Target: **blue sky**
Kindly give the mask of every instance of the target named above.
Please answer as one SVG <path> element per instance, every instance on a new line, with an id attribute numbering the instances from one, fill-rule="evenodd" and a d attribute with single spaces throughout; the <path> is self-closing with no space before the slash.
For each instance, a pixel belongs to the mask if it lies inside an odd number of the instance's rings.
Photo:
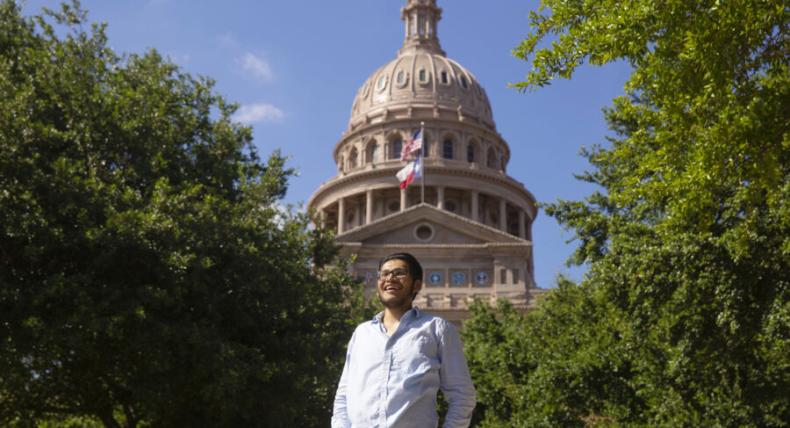
<path id="1" fill-rule="evenodd" d="M 307 201 L 314 190 L 337 172 L 330 151 L 346 128 L 355 92 L 375 69 L 394 58 L 404 39 L 400 11 L 406 0 L 222 0 L 81 0 L 90 20 L 108 23 L 109 45 L 118 52 L 142 52 L 153 47 L 192 74 L 214 77 L 217 91 L 242 106 L 237 117 L 253 126 L 255 143 L 263 157 L 279 147 L 300 172 L 291 182 L 286 202 L 296 204 Z M 535 92 L 521 93 L 506 86 L 523 78 L 530 64 L 513 57 L 510 52 L 529 32 L 528 13 L 539 6 L 536 0 L 438 0 L 444 12 L 438 30 L 443 49 L 478 78 L 490 98 L 498 130 L 512 148 L 508 173 L 527 187 L 540 202 L 582 198 L 594 189 L 572 177 L 590 167 L 578 154 L 581 147 L 604 142 L 608 132 L 601 110 L 620 94 L 630 71 L 624 64 L 580 68 L 570 81 L 559 81 Z M 577 244 L 566 242 L 573 236 L 541 211 L 533 229 L 537 285 L 551 288 L 559 272 L 579 280 L 582 270 L 566 268 L 565 261 Z M 25 14 L 37 13 L 42 6 L 57 7 L 58 0 L 26 0 Z"/>

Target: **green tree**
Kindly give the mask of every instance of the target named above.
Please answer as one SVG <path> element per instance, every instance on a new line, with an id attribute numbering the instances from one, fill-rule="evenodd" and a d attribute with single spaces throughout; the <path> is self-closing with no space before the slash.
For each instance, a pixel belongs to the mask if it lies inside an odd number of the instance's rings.
<path id="1" fill-rule="evenodd" d="M 162 426 L 323 426 L 327 419 L 348 336 L 367 309 L 343 265 L 329 265 L 333 252 L 331 235 L 310 228 L 307 216 L 278 206 L 292 172 L 278 152 L 263 162 L 253 148 L 251 130 L 230 120 L 235 107 L 213 91 L 211 79 L 189 76 L 151 50 L 143 55 L 118 55 L 108 48 L 103 25 L 89 25 L 77 1 L 34 17 L 23 17 L 15 1 L 1 0 L 0 5 L 0 426 L 33 426 L 40 421 L 99 421 L 107 427 Z"/>
<path id="2" fill-rule="evenodd" d="M 504 404 L 527 414 L 522 426 L 550 426 L 552 419 L 534 419 L 542 415 L 562 415 L 567 406 L 569 419 L 559 425 L 788 427 L 790 419 L 790 254 L 790 120 L 789 25 L 787 6 L 781 2 L 737 0 L 669 1 L 543 0 L 540 9 L 531 15 L 532 34 L 514 51 L 517 56 L 531 60 L 532 68 L 524 81 L 514 86 L 523 90 L 540 88 L 556 78 L 568 78 L 585 62 L 597 65 L 626 60 L 633 70 L 622 97 L 604 112 L 613 134 L 607 143 L 583 151 L 593 168 L 579 178 L 602 188 L 582 201 L 562 201 L 546 206 L 546 211 L 575 233 L 579 246 L 571 262 L 589 264 L 589 271 L 579 286 L 564 285 L 543 304 L 534 324 L 500 342 L 536 342 L 539 350 L 527 356 L 529 375 L 507 387 L 524 393 L 524 400 L 505 395 Z M 573 295 L 580 311 L 562 303 Z M 546 394 L 557 399 L 546 401 L 537 395 Z M 599 369 L 593 377 L 586 369 Z"/>
<path id="3" fill-rule="evenodd" d="M 616 420 L 621 423 L 632 423 L 646 404 L 634 393 L 631 353 L 623 340 L 623 323 L 617 321 L 618 314 L 602 293 L 595 294 L 591 287 L 579 287 L 561 277 L 559 287 L 542 300 L 535 311 L 525 315 L 502 299 L 495 308 L 476 302 L 471 308 L 472 316 L 464 325 L 463 336 L 470 369 L 478 393 L 478 404 L 475 410 L 474 425 L 482 427 L 571 427 L 610 423 Z"/>

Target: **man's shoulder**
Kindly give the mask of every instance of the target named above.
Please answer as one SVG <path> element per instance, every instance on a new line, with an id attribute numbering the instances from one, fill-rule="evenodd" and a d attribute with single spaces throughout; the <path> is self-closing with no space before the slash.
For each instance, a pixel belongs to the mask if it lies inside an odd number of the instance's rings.
<path id="1" fill-rule="evenodd" d="M 375 325 L 376 322 L 373 320 L 367 320 L 360 323 L 356 326 L 356 329 L 365 328 L 365 327 Z"/>
<path id="2" fill-rule="evenodd" d="M 424 325 L 428 324 L 434 327 L 437 332 L 441 333 L 449 329 L 453 329 L 455 328 L 452 323 L 441 317 L 433 314 L 428 313 L 418 310 L 418 314 L 417 319 L 420 325 Z"/>
<path id="3" fill-rule="evenodd" d="M 376 328 L 376 326 L 378 322 L 376 321 L 377 320 L 369 319 L 358 324 L 355 329 L 355 333 L 358 332 L 369 329 L 374 328 Z"/>
<path id="4" fill-rule="evenodd" d="M 440 323 L 444 323 L 447 321 L 439 316 L 429 313 L 423 311 L 418 309 L 417 312 L 417 319 L 423 322 Z"/>

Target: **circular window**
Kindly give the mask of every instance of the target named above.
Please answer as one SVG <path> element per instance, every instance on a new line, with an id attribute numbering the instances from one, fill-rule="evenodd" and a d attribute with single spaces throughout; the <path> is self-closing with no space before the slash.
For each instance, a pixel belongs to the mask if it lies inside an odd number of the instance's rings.
<path id="1" fill-rule="evenodd" d="M 434 234 L 433 228 L 429 225 L 425 224 L 421 224 L 416 227 L 414 231 L 414 234 L 417 239 L 421 241 L 429 241 L 433 238 Z"/>
<path id="2" fill-rule="evenodd" d="M 466 276 L 464 272 L 460 271 L 457 271 L 452 273 L 452 281 L 454 285 L 464 285 L 466 282 Z"/>
<path id="3" fill-rule="evenodd" d="M 396 82 L 398 87 L 401 88 L 405 86 L 407 84 L 408 80 L 408 74 L 403 70 L 399 70 L 396 76 Z"/>
<path id="4" fill-rule="evenodd" d="M 377 90 L 382 91 L 386 86 L 387 81 L 387 77 L 386 75 L 382 75 L 378 80 L 376 86 Z"/>

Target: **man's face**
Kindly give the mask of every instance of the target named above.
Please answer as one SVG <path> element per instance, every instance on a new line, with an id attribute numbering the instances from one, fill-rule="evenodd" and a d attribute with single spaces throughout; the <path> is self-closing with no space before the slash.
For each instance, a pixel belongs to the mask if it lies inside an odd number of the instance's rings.
<path id="1" fill-rule="evenodd" d="M 408 264 L 402 260 L 394 259 L 386 262 L 382 265 L 379 273 L 380 275 L 378 282 L 378 294 L 381 301 L 386 308 L 406 308 L 410 307 L 414 296 L 421 288 L 421 281 L 412 278 L 408 268 Z"/>

